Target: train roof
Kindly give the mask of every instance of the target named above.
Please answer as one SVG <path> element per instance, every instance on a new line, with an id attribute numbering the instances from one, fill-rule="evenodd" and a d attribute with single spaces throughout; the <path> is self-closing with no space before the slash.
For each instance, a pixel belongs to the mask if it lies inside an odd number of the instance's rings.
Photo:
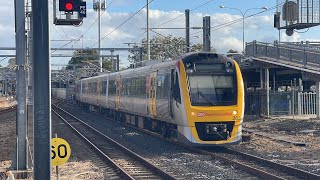
<path id="1" fill-rule="evenodd" d="M 123 71 L 105 74 L 97 76 L 86 78 L 80 80 L 78 81 L 87 80 L 93 80 L 97 78 L 103 78 L 109 76 L 115 76 L 119 74 L 127 75 L 132 73 L 136 73 L 140 71 L 144 72 L 145 71 L 151 71 L 154 69 L 160 69 L 172 66 L 174 66 L 178 60 L 187 61 L 194 58 L 204 58 L 202 57 L 211 58 L 217 58 L 221 60 L 222 61 L 227 61 L 231 59 L 229 58 L 224 55 L 212 52 L 190 52 L 171 60 L 161 60 L 157 61 L 160 63 L 151 63 L 151 65 L 144 66 L 135 68 L 129 69 Z"/>

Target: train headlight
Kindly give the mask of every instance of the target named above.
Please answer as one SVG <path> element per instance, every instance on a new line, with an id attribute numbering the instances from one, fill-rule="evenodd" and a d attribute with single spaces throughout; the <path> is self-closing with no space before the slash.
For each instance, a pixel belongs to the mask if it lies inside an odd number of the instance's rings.
<path id="1" fill-rule="evenodd" d="M 195 112 L 191 112 L 191 115 L 194 116 L 195 116 L 196 113 Z"/>
<path id="2" fill-rule="evenodd" d="M 236 111 L 237 110 L 233 111 L 233 113 L 231 114 L 236 115 L 239 113 Z"/>
<path id="3" fill-rule="evenodd" d="M 226 62 L 226 67 L 228 68 L 232 68 L 232 63 L 230 62 Z"/>
<path id="4" fill-rule="evenodd" d="M 187 68 L 191 68 L 192 66 L 192 64 L 190 62 L 186 64 Z"/>
<path id="5" fill-rule="evenodd" d="M 189 74 L 194 72 L 193 69 L 188 69 L 185 71 Z"/>

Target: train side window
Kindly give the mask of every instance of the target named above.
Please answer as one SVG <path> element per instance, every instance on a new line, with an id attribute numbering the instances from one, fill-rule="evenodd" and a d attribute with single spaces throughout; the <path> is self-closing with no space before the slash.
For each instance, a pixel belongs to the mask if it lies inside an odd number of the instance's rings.
<path id="1" fill-rule="evenodd" d="M 173 88 L 173 99 L 180 103 L 181 103 L 180 89 L 179 84 L 179 79 L 178 74 L 176 71 L 175 74 Z"/>

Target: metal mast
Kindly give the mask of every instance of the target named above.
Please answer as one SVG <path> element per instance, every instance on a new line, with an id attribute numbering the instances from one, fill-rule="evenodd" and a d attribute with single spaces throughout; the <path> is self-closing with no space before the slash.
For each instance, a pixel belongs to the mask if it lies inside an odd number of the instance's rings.
<path id="1" fill-rule="evenodd" d="M 25 24 L 25 1 L 21 0 L 19 1 L 15 0 L 15 17 L 16 23 L 15 21 L 16 33 L 16 51 L 17 85 L 17 113 L 16 111 L 17 119 L 17 140 L 16 145 L 17 143 L 16 150 L 17 152 L 15 168 L 18 170 L 23 170 L 27 169 L 27 113 L 26 82 L 26 47 Z M 11 95 L 12 93 L 12 86 L 11 88 Z"/>
<path id="2" fill-rule="evenodd" d="M 33 33 L 32 37 L 38 37 L 33 39 L 33 45 L 32 52 L 34 63 L 34 72 L 33 70 L 34 83 L 34 137 L 34 180 L 41 180 L 50 179 L 51 175 L 51 97 L 50 99 L 51 91 L 50 59 L 50 47 L 49 24 L 49 1 L 45 1 L 32 0 L 32 25 Z"/>
<path id="3" fill-rule="evenodd" d="M 106 10 L 105 1 L 106 0 L 101 0 L 97 1 L 93 0 L 93 9 L 96 11 L 98 11 L 98 41 L 99 42 L 98 45 L 98 55 L 100 71 L 101 73 L 103 70 L 102 66 L 101 49 L 101 11 L 102 11 Z"/>
<path id="4" fill-rule="evenodd" d="M 149 0 L 147 0 L 147 7 L 146 5 L 147 9 L 147 60 L 150 60 L 150 44 L 149 29 Z"/>

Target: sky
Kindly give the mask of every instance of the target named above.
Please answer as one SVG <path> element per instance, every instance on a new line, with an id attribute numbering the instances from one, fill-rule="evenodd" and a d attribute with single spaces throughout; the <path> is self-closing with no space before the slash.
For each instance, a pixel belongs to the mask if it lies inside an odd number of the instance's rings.
<path id="1" fill-rule="evenodd" d="M 254 40 L 265 42 L 272 42 L 279 39 L 278 29 L 273 28 L 273 15 L 275 12 L 276 0 L 150 0 L 150 27 L 185 27 L 185 22 L 184 13 L 185 9 L 190 9 L 190 27 L 202 27 L 202 16 L 211 16 L 211 46 L 219 52 L 224 53 L 231 49 L 242 51 L 242 22 L 235 23 L 231 25 L 221 27 L 220 25 L 241 18 L 241 14 L 238 10 L 218 7 L 221 5 L 228 7 L 237 8 L 243 12 L 250 9 L 245 16 L 261 12 L 261 7 L 268 7 L 269 10 L 250 18 L 245 19 L 245 42 L 250 42 Z M 127 43 L 140 43 L 142 39 L 146 37 L 145 29 L 146 25 L 146 9 L 144 8 L 132 18 L 115 31 L 113 30 L 116 28 L 146 4 L 146 0 L 107 0 L 107 4 L 110 4 L 102 15 L 102 43 L 102 47 L 128 47 Z M 65 47 L 97 47 L 98 37 L 98 24 L 96 22 L 98 13 L 92 10 L 92 1 L 87 1 L 87 16 L 80 27 L 68 26 L 54 26 L 50 17 L 50 25 L 51 47 L 60 47 L 65 45 Z M 14 0 L 0 0 L 0 47 L 15 47 L 14 16 Z M 290 37 L 286 36 L 285 32 L 281 30 L 281 41 L 304 41 L 309 40 L 316 41 L 320 41 L 319 35 L 320 35 L 319 27 L 315 27 L 304 33 L 295 33 Z M 156 31 L 164 36 L 171 35 L 181 37 L 185 36 L 185 30 L 161 29 Z M 191 43 L 202 43 L 202 30 L 191 30 L 191 35 L 190 39 Z M 114 52 L 120 55 L 121 62 L 120 67 L 126 67 L 130 64 L 127 59 L 128 52 Z M 71 58 L 51 58 L 51 64 L 66 64 Z M 8 59 L 4 59 L 0 58 L 0 64 L 5 67 Z M 1 54 L 12 54 L 15 52 L 5 51 L 0 51 Z M 61 40 L 80 39 L 79 41 L 59 41 Z M 50 8 L 52 17 L 52 0 L 50 0 Z M 150 32 L 151 37 L 156 33 Z M 165 23 L 170 20 L 172 21 Z"/>

